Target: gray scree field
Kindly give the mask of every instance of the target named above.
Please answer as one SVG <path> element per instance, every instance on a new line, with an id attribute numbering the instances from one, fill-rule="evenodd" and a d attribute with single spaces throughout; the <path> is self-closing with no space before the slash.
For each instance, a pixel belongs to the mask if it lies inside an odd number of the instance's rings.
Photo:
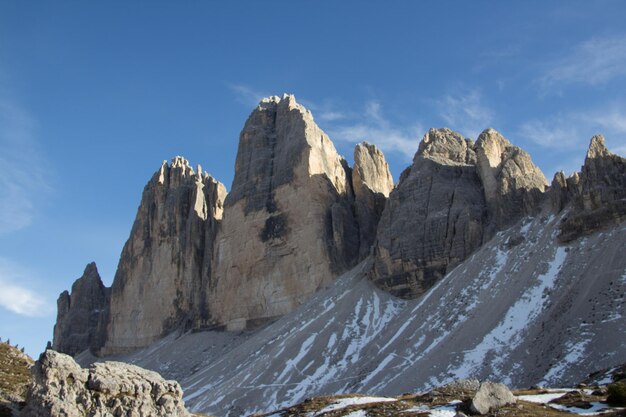
<path id="1" fill-rule="evenodd" d="M 294 312 L 255 332 L 204 332 L 173 334 L 142 350 L 118 358 L 159 372 L 165 377 L 180 380 L 189 410 L 218 415 L 236 415 L 275 410 L 314 395 L 354 392 L 391 395 L 424 390 L 456 379 L 471 377 L 501 381 L 513 387 L 525 387 L 537 384 L 565 386 L 578 382 L 592 371 L 617 365 L 626 359 L 626 347 L 621 336 L 626 332 L 625 294 L 626 290 L 626 223 L 565 244 L 557 243 L 558 226 L 567 213 L 556 216 L 548 215 L 524 220 L 497 235 L 449 273 L 421 298 L 407 301 L 396 298 L 375 287 L 365 276 L 372 260 L 367 259 L 314 296 Z M 82 354 L 77 358 L 84 363 L 92 359 Z"/>

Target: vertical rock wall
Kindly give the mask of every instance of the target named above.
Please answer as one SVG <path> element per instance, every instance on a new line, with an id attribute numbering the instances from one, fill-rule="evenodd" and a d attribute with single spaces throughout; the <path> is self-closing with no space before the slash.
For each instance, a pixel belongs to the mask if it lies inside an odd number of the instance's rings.
<path id="1" fill-rule="evenodd" d="M 499 230 L 526 215 L 534 213 L 541 204 L 547 181 L 526 152 L 513 145 L 495 130 L 486 129 L 475 143 L 448 129 L 431 129 L 423 138 L 411 167 L 404 172 L 398 185 L 390 195 L 378 227 L 377 238 L 374 251 L 375 261 L 371 276 L 376 284 L 398 296 L 409 298 L 419 296 L 458 263 L 466 258 Z"/>
<path id="2" fill-rule="evenodd" d="M 375 239 L 377 226 L 389 194 L 393 188 L 393 180 L 383 154 L 376 146 L 364 142 L 355 146 L 354 155 L 354 166 L 352 172 L 352 181 L 355 197 L 355 211 L 359 226 L 359 259 L 363 259 L 369 255 L 371 247 Z"/>
<path id="3" fill-rule="evenodd" d="M 72 286 L 71 294 L 66 291 L 60 294 L 57 304 L 58 308 L 56 325 L 54 326 L 53 349 L 74 355 L 88 349 L 95 353 L 104 345 L 106 337 L 106 328 L 109 318 L 110 289 L 104 286 L 97 270 L 96 264 L 92 262 L 87 265 L 82 276 L 76 280 Z"/>
<path id="4" fill-rule="evenodd" d="M 268 320 L 291 311 L 319 288 L 327 284 L 340 272 L 355 264 L 359 252 L 358 227 L 353 212 L 353 195 L 350 170 L 345 160 L 339 156 L 327 135 L 316 125 L 310 112 L 296 102 L 293 96 L 286 95 L 263 100 L 250 116 L 241 134 L 232 189 L 225 202 L 224 217 L 216 240 L 213 262 L 215 269 L 214 279 L 215 285 L 210 292 L 209 301 L 216 323 L 232 330 L 253 327 Z"/>
<path id="5" fill-rule="evenodd" d="M 175 328 L 188 328 L 201 325 L 209 320 L 209 310 L 204 296 L 210 284 L 212 245 L 223 210 L 223 203 L 226 193 L 225 187 L 199 168 L 195 173 L 184 158 L 176 157 L 169 166 L 165 161 L 145 187 L 139 209 L 129 238 L 123 249 L 112 288 L 111 301 L 111 312 L 107 335 L 107 341 L 102 353 L 106 354 L 128 351 L 148 345 Z"/>

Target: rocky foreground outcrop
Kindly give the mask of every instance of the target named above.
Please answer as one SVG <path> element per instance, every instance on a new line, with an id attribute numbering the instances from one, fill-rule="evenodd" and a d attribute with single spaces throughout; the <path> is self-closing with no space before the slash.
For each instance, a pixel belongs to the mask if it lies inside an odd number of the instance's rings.
<path id="1" fill-rule="evenodd" d="M 532 162 L 528 154 L 513 145 L 493 129 L 486 129 L 475 143 L 448 129 L 431 129 L 424 137 L 414 158 L 413 165 L 403 173 L 399 183 L 390 195 L 379 224 L 374 251 L 375 263 L 370 277 L 380 287 L 402 298 L 413 298 L 422 294 L 457 264 L 466 258 L 499 230 L 538 209 L 547 181 L 541 172 Z"/>
<path id="2" fill-rule="evenodd" d="M 26 406 L 20 415 L 24 417 L 41 417 L 132 416 L 143 417 L 172 416 L 186 417 L 191 415 L 185 408 L 180 385 L 175 381 L 165 381 L 159 374 L 135 366 L 117 362 L 96 363 L 88 369 L 82 369 L 70 356 L 47 349 L 41 356 L 34 367 L 34 381 L 28 393 Z"/>

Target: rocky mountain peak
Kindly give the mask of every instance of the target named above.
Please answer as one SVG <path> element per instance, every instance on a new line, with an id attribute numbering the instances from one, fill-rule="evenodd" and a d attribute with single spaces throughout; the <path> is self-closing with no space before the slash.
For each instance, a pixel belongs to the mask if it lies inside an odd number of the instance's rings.
<path id="1" fill-rule="evenodd" d="M 473 148 L 473 142 L 458 133 L 446 128 L 431 128 L 425 135 L 420 143 L 418 150 L 415 156 L 414 161 L 419 157 L 429 158 L 444 164 L 454 164 L 473 165 L 476 161 L 476 157 Z"/>
<path id="2" fill-rule="evenodd" d="M 592 137 L 586 156 L 586 159 L 592 159 L 606 157 L 611 154 L 606 146 L 605 142 L 605 138 L 601 135 L 596 135 Z"/>
<path id="3" fill-rule="evenodd" d="M 618 224 L 626 218 L 626 159 L 609 151 L 606 147 L 604 137 L 596 134 L 591 140 L 581 172 L 575 174 L 567 180 L 565 185 L 560 184 L 551 190 L 553 206 L 559 210 L 565 207 L 568 202 L 573 202 L 572 213 L 562 222 L 560 237 L 562 241 L 567 242 L 613 224 Z"/>
<path id="4" fill-rule="evenodd" d="M 102 352 L 108 354 L 128 351 L 152 342 L 177 327 L 191 326 L 208 320 L 205 294 L 210 281 L 211 261 L 213 243 L 222 214 L 226 190 L 224 186 L 199 168 L 196 173 L 185 158 L 178 156 L 172 159 L 170 164 L 164 162 L 145 187 L 129 239 L 123 249 L 112 288 L 111 303 L 111 316 L 106 338 L 107 342 Z"/>
<path id="5" fill-rule="evenodd" d="M 354 153 L 353 182 L 356 181 L 374 192 L 383 194 L 386 198 L 394 187 L 393 180 L 383 153 L 374 145 L 367 142 L 363 142 L 355 146 Z"/>
<path id="6" fill-rule="evenodd" d="M 359 239 L 360 243 L 359 258 L 364 259 L 369 253 L 376 234 L 376 229 L 389 194 L 393 188 L 393 180 L 387 163 L 382 152 L 376 146 L 363 142 L 355 146 L 354 155 L 354 166 L 352 172 L 352 182 L 354 190 L 356 215 L 359 227 Z"/>
<path id="7" fill-rule="evenodd" d="M 98 272 L 96 263 L 95 262 L 91 262 L 86 265 L 86 266 L 84 270 L 83 275 L 82 277 L 87 280 L 99 280 L 100 283 L 102 283 L 100 276 Z"/>
<path id="8" fill-rule="evenodd" d="M 493 226 L 498 229 L 520 218 L 537 210 L 543 193 L 549 184 L 543 173 L 532 161 L 530 155 L 518 147 L 514 146 L 496 130 L 490 128 L 481 133 L 475 145 L 478 172 L 484 189 L 485 198 L 492 218 Z"/>
<path id="9" fill-rule="evenodd" d="M 235 174 L 230 193 L 226 199 L 223 220 L 216 242 L 214 257 L 216 286 L 211 294 L 209 303 L 212 307 L 216 323 L 234 329 L 254 326 L 292 310 L 311 294 L 357 260 L 359 247 L 358 230 L 352 207 L 354 198 L 348 164 L 337 152 L 330 139 L 315 123 L 310 112 L 296 101 L 294 95 L 285 95 L 281 98 L 276 96 L 263 99 L 249 117 L 241 133 L 235 166 Z"/>
<path id="10" fill-rule="evenodd" d="M 110 290 L 104 286 L 95 263 L 91 262 L 86 267 L 82 276 L 73 283 L 71 294 L 66 291 L 60 294 L 57 303 L 58 310 L 56 323 L 54 328 L 53 345 L 55 349 L 69 353 L 73 355 L 88 349 L 96 352 L 104 345 L 106 328 L 109 317 L 109 306 Z"/>

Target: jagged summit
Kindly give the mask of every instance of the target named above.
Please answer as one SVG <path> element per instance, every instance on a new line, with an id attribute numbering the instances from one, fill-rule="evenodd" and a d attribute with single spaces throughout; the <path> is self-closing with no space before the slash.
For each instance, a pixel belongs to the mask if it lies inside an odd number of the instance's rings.
<path id="1" fill-rule="evenodd" d="M 174 329 L 188 327 L 207 322 L 209 318 L 205 294 L 210 284 L 212 245 L 222 213 L 226 190 L 224 185 L 199 169 L 195 172 L 186 159 L 179 156 L 172 159 L 171 164 L 163 163 L 144 189 L 141 201 L 129 239 L 123 249 L 112 287 L 111 312 L 103 353 L 114 353 L 132 350 L 156 340 Z"/>
<path id="2" fill-rule="evenodd" d="M 209 296 L 216 323 L 225 325 L 229 329 L 253 327 L 291 311 L 305 299 L 357 261 L 359 246 L 358 225 L 353 214 L 354 197 L 348 164 L 337 152 L 329 137 L 318 127 L 309 111 L 297 103 L 294 96 L 286 94 L 283 98 L 273 97 L 264 99 L 248 118 L 241 133 L 235 167 L 235 174 L 231 190 L 225 202 L 226 210 L 217 238 L 214 256 L 215 270 L 215 288 Z"/>
<path id="3" fill-rule="evenodd" d="M 421 142 L 411 167 L 391 194 L 379 225 L 375 249 L 375 262 L 371 277 L 382 288 L 402 297 L 409 298 L 419 296 L 444 276 L 449 269 L 465 259 L 498 231 L 539 209 L 547 181 L 526 152 L 514 146 L 495 129 L 487 129 L 482 132 L 476 143 L 447 128 L 429 129 Z"/>
<path id="4" fill-rule="evenodd" d="M 83 275 L 74 282 L 70 294 L 67 290 L 61 293 L 57 302 L 57 320 L 54 328 L 53 347 L 58 350 L 74 355 L 86 349 L 96 352 L 104 345 L 106 328 L 109 318 L 110 290 L 105 287 L 98 272 L 96 262 L 91 262 L 85 267 Z"/>
<path id="5" fill-rule="evenodd" d="M 603 135 L 594 135 L 591 140 L 586 156 L 586 159 L 591 159 L 605 157 L 611 154 L 607 148 L 605 144 L 605 139 Z"/>
<path id="6" fill-rule="evenodd" d="M 473 165 L 476 163 L 476 156 L 473 147 L 473 142 L 469 139 L 464 138 L 462 135 L 447 128 L 431 128 L 425 135 L 421 141 L 414 158 L 414 164 L 418 157 L 427 158 L 434 160 L 443 164 L 450 164 Z"/>

